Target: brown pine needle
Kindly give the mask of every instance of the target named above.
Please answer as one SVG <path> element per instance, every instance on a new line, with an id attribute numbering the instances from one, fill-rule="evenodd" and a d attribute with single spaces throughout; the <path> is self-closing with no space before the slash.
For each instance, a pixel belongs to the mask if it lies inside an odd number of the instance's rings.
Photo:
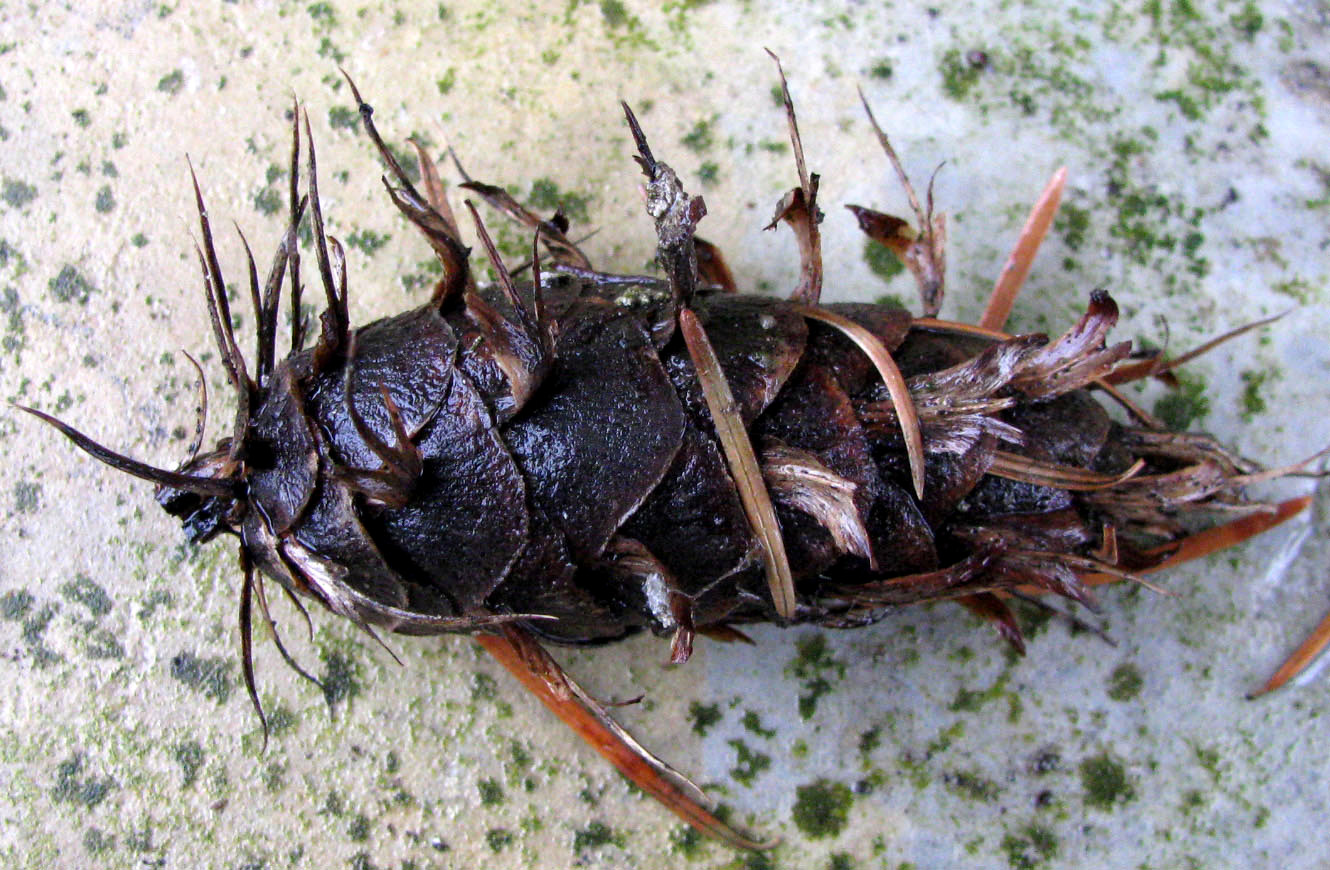
<path id="1" fill-rule="evenodd" d="M 1308 508 L 1311 503 L 1311 496 L 1302 496 L 1276 504 L 1270 512 L 1254 513 L 1146 551 L 1144 555 L 1151 557 L 1167 555 L 1160 563 L 1137 570 L 1138 574 L 1153 573 L 1174 567 L 1232 547 L 1284 523 Z M 1091 572 L 1081 575 L 1081 580 L 1088 585 L 1100 585 L 1121 579 L 1104 573 Z"/>
<path id="2" fill-rule="evenodd" d="M 750 440 L 719 361 L 700 321 L 691 309 L 683 308 L 679 314 L 679 325 L 699 380 L 724 455 L 736 484 L 745 513 L 752 528 L 763 544 L 763 556 L 768 582 L 776 610 L 783 619 L 793 619 L 797 608 L 793 579 L 777 517 Z"/>
<path id="3" fill-rule="evenodd" d="M 1122 384 L 1146 377 L 1165 373 L 1181 366 L 1201 356 L 1220 345 L 1251 331 L 1270 324 L 1284 317 L 1289 312 L 1283 312 L 1238 327 L 1212 339 L 1192 350 L 1170 360 L 1156 359 L 1140 361 L 1119 367 L 1103 379 L 1111 384 Z"/>
<path id="4" fill-rule="evenodd" d="M 475 639 L 487 651 L 563 722 L 633 783 L 658 800 L 691 826 L 734 847 L 748 849 L 770 849 L 777 843 L 755 841 L 728 825 L 699 802 L 700 792 L 693 784 L 631 738 L 603 708 L 581 690 L 551 658 L 546 665 L 558 670 L 556 675 L 538 674 L 510 639 L 497 635 L 479 634 Z M 558 692 L 551 686 L 550 676 L 560 677 L 576 696 Z"/>
<path id="5" fill-rule="evenodd" d="M 1272 469 L 1266 469 L 1248 474 L 1230 477 L 1227 482 L 1234 486 L 1247 486 L 1288 476 L 1304 473 L 1308 465 L 1330 454 L 1330 447 L 1327 447 L 1301 461 Z"/>
<path id="6" fill-rule="evenodd" d="M 823 308 L 793 304 L 792 309 L 806 318 L 827 324 L 840 331 L 863 351 L 873 363 L 887 388 L 898 418 L 905 442 L 914 490 L 917 497 L 922 500 L 924 487 L 925 457 L 919 418 L 906 382 L 890 353 L 878 338 L 868 330 L 846 317 Z"/>
<path id="7" fill-rule="evenodd" d="M 1324 650 L 1330 643 L 1330 613 L 1327 613 L 1313 631 L 1294 652 L 1275 672 L 1263 686 L 1247 695 L 1247 699 L 1254 699 L 1282 687 L 1305 670 Z"/>
<path id="8" fill-rule="evenodd" d="M 1055 463 L 1045 462 L 1005 451 L 996 451 L 993 463 L 987 473 L 1003 478 L 1073 491 L 1092 491 L 1113 487 L 1137 475 L 1147 464 L 1142 458 L 1120 474 L 1106 474 Z"/>
<path id="9" fill-rule="evenodd" d="M 1013 249 L 996 282 L 986 308 L 979 322 L 981 327 L 1000 330 L 1005 324 L 1027 277 L 1039 248 L 1051 226 L 1060 202 L 1067 178 L 1066 167 L 1056 170 L 1032 209 Z"/>
<path id="10" fill-rule="evenodd" d="M 912 326 L 929 330 L 951 334 L 966 335 L 989 338 L 996 340 L 1006 340 L 1015 336 L 999 329 L 930 317 L 920 317 L 912 320 Z"/>
<path id="11" fill-rule="evenodd" d="M 1122 407 L 1143 425 L 1153 430 L 1165 430 L 1165 426 L 1162 422 L 1124 394 L 1106 379 L 1100 379 L 1094 382 L 1094 386 L 1102 391 Z"/>

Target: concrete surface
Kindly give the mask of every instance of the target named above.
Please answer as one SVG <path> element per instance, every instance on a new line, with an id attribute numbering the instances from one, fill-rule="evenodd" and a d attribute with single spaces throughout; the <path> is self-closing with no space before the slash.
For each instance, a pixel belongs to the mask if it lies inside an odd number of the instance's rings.
<path id="1" fill-rule="evenodd" d="M 184 155 L 191 155 L 209 199 L 231 281 L 244 280 L 233 218 L 265 259 L 279 234 L 289 101 L 299 96 L 313 118 L 331 230 L 351 243 L 351 306 L 359 322 L 418 302 L 430 254 L 388 204 L 336 64 L 355 74 L 394 143 L 422 133 L 437 154 L 450 143 L 474 175 L 541 202 L 560 194 L 582 226 L 601 228 L 587 249 L 605 268 L 642 269 L 654 247 L 616 101 L 631 100 L 656 148 L 709 202 L 703 233 L 723 247 L 743 285 L 773 293 L 792 286 L 798 259 L 788 233 L 759 230 L 794 174 L 765 45 L 780 53 L 791 79 L 811 166 L 822 173 L 829 297 L 914 299 L 908 277 L 876 275 L 844 202 L 904 213 L 904 201 L 856 103 L 861 85 L 920 185 L 940 162 L 936 200 L 952 217 L 946 315 L 973 321 L 1032 200 L 1056 166 L 1071 170 L 1066 207 L 1015 315 L 1015 328 L 1062 330 L 1096 287 L 1109 288 L 1124 308 L 1119 334 L 1184 349 L 1237 324 L 1291 308 L 1290 316 L 1195 363 L 1176 412 L 1270 464 L 1298 459 L 1329 442 L 1326 262 L 1330 200 L 1330 7 L 1325 3 L 1012 3 L 583 2 L 36 4 L 0 3 L 0 281 L 3 396 L 56 412 L 111 445 L 166 466 L 180 459 L 192 424 L 192 373 L 179 351 L 208 354 Z M 694 839 L 560 728 L 465 639 L 391 639 L 405 669 L 340 621 L 316 613 L 313 640 L 283 604 L 278 617 L 295 654 L 339 689 L 334 712 L 259 639 L 259 682 L 277 730 L 265 753 L 239 681 L 235 619 L 238 578 L 228 546 L 189 549 L 144 485 L 101 468 L 31 420 L 0 412 L 4 545 L 0 573 L 0 857 L 5 867 L 349 868 L 666 867 L 747 868 L 1322 867 L 1330 706 L 1321 680 L 1254 703 L 1242 701 L 1329 607 L 1325 506 L 1260 540 L 1163 578 L 1175 598 L 1127 588 L 1104 592 L 1104 621 L 1116 647 L 1055 620 L 1032 630 L 1029 657 L 1014 661 L 988 630 L 954 608 L 930 607 L 855 633 L 757 631 L 757 648 L 702 645 L 686 668 L 665 669 L 666 645 L 651 638 L 562 658 L 602 697 L 647 696 L 621 717 L 648 744 L 708 785 L 745 824 L 785 839 L 773 853 L 746 857 Z M 1280 497 L 1312 489 L 1305 479 L 1270 490 Z M 221 369 L 208 358 L 214 398 L 224 395 Z M 210 439 L 227 413 L 217 399 Z"/>

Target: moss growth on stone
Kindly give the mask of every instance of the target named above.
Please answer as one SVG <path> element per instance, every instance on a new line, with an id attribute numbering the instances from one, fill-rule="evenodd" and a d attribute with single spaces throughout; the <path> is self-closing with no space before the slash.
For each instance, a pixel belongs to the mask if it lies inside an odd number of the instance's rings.
<path id="1" fill-rule="evenodd" d="M 947 788 L 958 795 L 973 801 L 985 803 L 992 803 L 997 799 L 1000 793 L 1000 789 L 996 783 L 974 771 L 955 771 L 944 775 L 943 781 Z"/>
<path id="2" fill-rule="evenodd" d="M 799 696 L 798 707 L 801 718 L 810 719 L 815 713 L 818 701 L 833 689 L 829 674 L 843 679 L 845 672 L 845 663 L 832 657 L 825 635 L 820 633 L 803 636 L 797 643 L 798 654 L 785 668 L 786 674 L 801 681 L 803 691 Z"/>
<path id="3" fill-rule="evenodd" d="M 1208 415 L 1210 410 L 1209 400 L 1206 394 L 1207 385 L 1200 377 L 1184 372 L 1176 372 L 1179 383 L 1178 387 L 1156 401 L 1153 412 L 1165 425 L 1169 429 L 1176 432 L 1188 431 L 1193 425 Z"/>
<path id="4" fill-rule="evenodd" d="M 1109 698 L 1116 701 L 1128 701 L 1137 697 L 1143 688 L 1144 680 L 1138 668 L 1133 663 L 1124 663 L 1117 666 L 1112 672 L 1109 677 L 1107 692 Z"/>
<path id="5" fill-rule="evenodd" d="M 953 48 L 944 53 L 938 64 L 939 71 L 942 77 L 943 92 L 956 101 L 964 100 L 979 80 L 984 64 L 972 62 L 971 56 L 977 56 L 976 52 L 966 52 Z"/>
<path id="6" fill-rule="evenodd" d="M 84 574 L 77 574 L 74 579 L 62 585 L 60 589 L 61 595 L 71 602 L 84 606 L 94 619 L 99 619 L 111 611 L 112 601 L 105 589 Z"/>
<path id="7" fill-rule="evenodd" d="M 692 723 L 692 729 L 695 734 L 705 737 L 711 727 L 719 723 L 723 716 L 718 704 L 704 705 L 699 702 L 695 701 L 690 704 L 688 716 Z"/>
<path id="8" fill-rule="evenodd" d="M 588 196 L 561 189 L 555 181 L 547 177 L 541 177 L 533 181 L 527 200 L 528 205 L 534 209 L 549 212 L 561 209 L 571 222 L 581 224 L 589 223 L 589 206 L 592 199 Z"/>
<path id="9" fill-rule="evenodd" d="M 491 807 L 501 805 L 505 801 L 504 789 L 496 779 L 488 778 L 478 782 L 478 789 L 482 805 Z"/>
<path id="10" fill-rule="evenodd" d="M 824 778 L 796 789 L 796 802 L 793 809 L 793 822 L 809 839 L 819 839 L 833 837 L 841 833 L 848 823 L 849 811 L 853 803 L 853 794 L 847 786 Z"/>
<path id="11" fill-rule="evenodd" d="M 1266 410 L 1267 405 L 1262 393 L 1267 383 L 1272 377 L 1272 371 L 1245 370 L 1240 374 L 1244 385 L 1241 398 L 1242 406 L 1241 416 L 1243 421 L 1249 423 Z"/>
<path id="12" fill-rule="evenodd" d="M 22 181 L 6 177 L 0 185 L 0 199 L 13 208 L 21 208 L 37 197 L 37 188 Z"/>
<path id="13" fill-rule="evenodd" d="M 220 703 L 224 703 L 229 697 L 232 687 L 230 671 L 232 663 L 227 659 L 219 657 L 200 657 L 189 651 L 182 651 L 171 659 L 170 672 L 172 677 L 188 687 Z"/>
<path id="14" fill-rule="evenodd" d="M 39 506 L 42 487 L 40 483 L 24 480 L 15 484 L 13 489 L 14 499 L 14 510 L 18 513 L 34 513 Z"/>
<path id="15" fill-rule="evenodd" d="M 748 731 L 756 735 L 765 739 L 770 739 L 776 735 L 775 729 L 767 729 L 762 726 L 762 720 L 759 714 L 750 710 L 745 712 L 741 720 L 741 725 Z"/>
<path id="16" fill-rule="evenodd" d="M 103 185 L 98 191 L 95 197 L 94 204 L 95 211 L 100 214 L 106 214 L 110 212 L 115 208 L 116 203 L 112 188 L 108 185 Z"/>
<path id="17" fill-rule="evenodd" d="M 687 148 L 695 152 L 700 153 L 707 151 L 714 145 L 715 139 L 713 125 L 715 119 L 705 119 L 696 122 L 690 130 L 680 141 Z"/>
<path id="18" fill-rule="evenodd" d="M 736 751 L 736 764 L 729 772 L 730 776 L 735 780 L 746 786 L 751 788 L 756 778 L 771 767 L 771 757 L 764 753 L 751 749 L 743 740 L 733 739 L 727 742 Z"/>
<path id="19" fill-rule="evenodd" d="M 574 832 L 573 848 L 575 852 L 599 848 L 611 844 L 622 845 L 622 838 L 607 825 L 599 821 L 593 821 L 584 828 Z"/>
<path id="20" fill-rule="evenodd" d="M 872 239 L 865 239 L 863 250 L 863 258 L 872 273 L 886 281 L 890 281 L 903 272 L 904 266 L 896 255 L 884 245 Z"/>
<path id="21" fill-rule="evenodd" d="M 485 837 L 487 843 L 489 847 L 493 852 L 498 853 L 511 844 L 514 840 L 514 836 L 512 832 L 506 829 L 500 828 L 492 828 L 487 831 Z"/>
<path id="22" fill-rule="evenodd" d="M 358 695 L 361 689 L 355 663 L 347 656 L 334 650 L 323 654 L 324 669 L 320 677 L 326 703 L 331 707 L 338 703 L 352 698 Z"/>
<path id="23" fill-rule="evenodd" d="M 116 783 L 108 777 L 97 777 L 87 775 L 84 770 L 84 756 L 80 753 L 76 753 L 59 764 L 56 769 L 56 781 L 51 793 L 54 801 L 79 804 L 88 809 L 92 809 L 104 801 Z"/>
<path id="24" fill-rule="evenodd" d="M 184 76 L 183 71 L 179 69 L 175 69 L 160 78 L 157 84 L 157 90 L 172 96 L 178 94 L 183 87 L 184 81 Z"/>
<path id="25" fill-rule="evenodd" d="M 1103 810 L 1111 810 L 1121 803 L 1127 803 L 1135 798 L 1135 792 L 1128 779 L 1124 765 L 1108 753 L 1104 752 L 1083 760 L 1079 768 L 1080 776 L 1086 805 Z"/>
<path id="26" fill-rule="evenodd" d="M 59 302 L 86 305 L 94 289 L 90 282 L 73 265 L 65 265 L 56 276 L 48 281 L 48 289 L 54 298 Z"/>
<path id="27" fill-rule="evenodd" d="M 1034 870 L 1047 864 L 1058 854 L 1058 840 L 1048 829 L 1038 825 L 1029 825 L 1020 834 L 1006 833 L 1001 842 L 1001 848 L 1012 870 Z"/>

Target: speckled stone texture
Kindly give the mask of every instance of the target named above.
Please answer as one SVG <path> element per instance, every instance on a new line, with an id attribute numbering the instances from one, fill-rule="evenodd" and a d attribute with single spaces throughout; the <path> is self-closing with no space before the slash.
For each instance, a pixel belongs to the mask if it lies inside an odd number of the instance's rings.
<path id="1" fill-rule="evenodd" d="M 617 100 L 632 101 L 655 148 L 709 204 L 701 232 L 721 246 L 745 289 L 782 294 L 795 284 L 797 253 L 787 230 L 760 231 L 795 174 L 765 46 L 779 52 L 789 74 L 811 167 L 822 174 L 828 298 L 914 300 L 912 285 L 866 246 L 844 203 L 905 213 L 905 201 L 856 101 L 861 86 L 920 186 L 938 165 L 936 203 L 951 215 L 946 316 L 973 321 L 1038 190 L 1059 165 L 1071 172 L 1064 208 L 1014 316 L 1014 329 L 1061 331 L 1095 288 L 1109 288 L 1125 312 L 1117 335 L 1183 350 L 1238 324 L 1288 309 L 1289 316 L 1188 366 L 1175 398 L 1153 383 L 1133 395 L 1147 406 L 1273 464 L 1299 459 L 1330 441 L 1330 292 L 1326 289 L 1330 186 L 1330 7 L 1323 2 L 845 3 L 605 0 L 589 2 L 34 4 L 0 1 L 0 382 L 5 397 L 58 413 L 107 443 L 165 466 L 180 460 L 192 429 L 193 375 L 180 350 L 204 355 L 215 406 L 210 438 L 224 430 L 228 410 L 199 292 L 185 154 L 200 171 L 231 281 L 244 290 L 236 220 L 265 261 L 280 232 L 290 101 L 303 100 L 315 129 L 330 229 L 348 244 L 353 318 L 359 323 L 424 299 L 431 255 L 387 202 L 337 65 L 350 69 L 397 147 L 415 133 L 438 155 L 451 144 L 470 173 L 544 209 L 562 200 L 598 266 L 643 270 L 655 247 Z M 315 613 L 313 638 L 283 602 L 277 619 L 296 655 L 325 680 L 329 699 L 285 669 L 267 637 L 258 638 L 259 681 L 275 732 L 266 752 L 239 681 L 235 619 L 238 577 L 228 545 L 190 549 L 143 485 L 99 467 L 31 419 L 0 411 L 0 523 L 0 864 L 17 868 L 602 868 L 1319 867 L 1330 742 L 1323 680 L 1252 703 L 1242 700 L 1330 607 L 1326 504 L 1262 539 L 1161 578 L 1176 598 L 1128 588 L 1104 590 L 1102 622 L 1116 645 L 1031 612 L 1029 657 L 1013 659 L 989 630 L 952 606 L 906 612 L 872 629 L 839 633 L 757 630 L 755 648 L 703 643 L 686 667 L 666 669 L 667 644 L 651 638 L 560 657 L 600 697 L 646 696 L 620 716 L 646 743 L 712 788 L 742 822 L 784 839 L 773 853 L 746 857 L 698 840 L 564 731 L 466 639 L 390 639 L 405 668 L 343 622 Z M 494 218 L 504 251 L 525 249 L 525 237 Z M 1296 479 L 1266 492 L 1282 498 L 1314 488 Z"/>

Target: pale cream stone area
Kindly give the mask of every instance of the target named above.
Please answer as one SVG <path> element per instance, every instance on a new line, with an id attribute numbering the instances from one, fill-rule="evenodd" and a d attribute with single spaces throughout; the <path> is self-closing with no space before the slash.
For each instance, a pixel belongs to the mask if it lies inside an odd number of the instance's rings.
<path id="1" fill-rule="evenodd" d="M 643 2 L 388 2 L 0 4 L 0 385 L 6 398 L 55 412 L 109 445 L 164 466 L 180 461 L 193 426 L 193 373 L 180 351 L 205 355 L 217 438 L 231 409 L 208 330 L 190 238 L 196 236 L 185 154 L 197 169 L 242 312 L 245 275 L 234 219 L 265 264 L 280 233 L 292 99 L 310 112 L 330 230 L 348 243 L 353 320 L 363 322 L 425 299 L 429 251 L 388 204 L 337 64 L 354 76 L 395 145 L 416 133 L 438 157 L 451 145 L 470 174 L 543 204 L 561 194 L 606 270 L 642 271 L 655 247 L 618 101 L 632 102 L 654 147 L 709 204 L 701 232 L 721 247 L 746 290 L 787 293 L 799 264 L 788 230 L 761 231 L 795 173 L 766 46 L 783 58 L 813 171 L 821 172 L 828 297 L 915 301 L 909 278 L 874 275 L 846 202 L 905 214 L 906 203 L 867 126 L 854 89 L 863 88 L 921 190 L 938 164 L 935 199 L 951 217 L 946 316 L 974 320 L 1033 199 L 1057 166 L 1070 169 L 1066 206 L 1015 314 L 1014 329 L 1061 331 L 1096 287 L 1109 288 L 1124 310 L 1119 334 L 1183 350 L 1238 324 L 1287 309 L 1289 317 L 1190 366 L 1189 382 L 1210 408 L 1195 424 L 1271 465 L 1299 459 L 1330 441 L 1327 258 L 1330 199 L 1330 12 L 1320 3 Z M 990 630 L 952 608 L 932 607 L 853 633 L 758 630 L 756 648 L 701 643 L 692 663 L 667 670 L 667 643 L 650 638 L 561 657 L 601 698 L 646 697 L 620 713 L 636 734 L 732 806 L 736 819 L 785 839 L 766 864 L 681 836 L 682 827 L 558 726 L 467 639 L 388 639 L 405 668 L 350 626 L 316 612 L 313 639 L 283 601 L 277 619 L 297 658 L 347 691 L 330 718 L 320 692 L 288 671 L 261 632 L 255 662 L 275 733 L 265 752 L 239 680 L 233 544 L 191 550 L 142 484 L 98 466 L 30 418 L 0 411 L 0 863 L 7 867 L 335 868 L 606 867 L 1313 867 L 1327 790 L 1324 682 L 1243 702 L 1328 606 L 1324 507 L 1261 540 L 1161 579 L 1178 597 L 1114 588 L 1101 593 L 1111 646 L 1056 619 L 1032 634 L 1028 658 L 1014 662 Z M 814 804 L 852 794 L 842 829 Z M 524 236 L 487 214 L 506 251 L 525 248 Z M 1164 392 L 1154 384 L 1136 398 L 1154 408 Z M 1278 489 L 1281 498 L 1313 489 L 1304 479 Z"/>

